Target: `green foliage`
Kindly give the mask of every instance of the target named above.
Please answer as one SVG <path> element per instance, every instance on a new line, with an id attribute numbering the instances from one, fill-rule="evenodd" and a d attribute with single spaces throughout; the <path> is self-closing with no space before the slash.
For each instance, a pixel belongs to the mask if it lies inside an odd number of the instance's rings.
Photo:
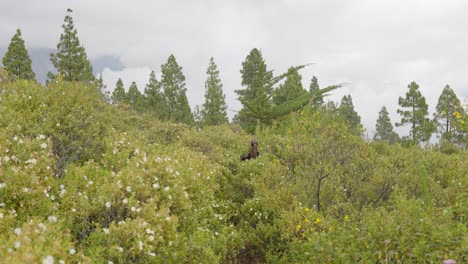
<path id="1" fill-rule="evenodd" d="M 419 86 L 414 82 L 408 85 L 408 91 L 405 98 L 400 97 L 398 102 L 401 108 L 396 111 L 403 117 L 399 123 L 396 123 L 396 126 L 403 126 L 409 124 L 411 125 L 410 132 L 410 140 L 412 144 L 418 144 L 421 142 L 426 142 L 430 140 L 431 135 L 435 130 L 435 126 L 433 122 L 426 117 L 428 114 L 428 106 L 424 98 L 419 90 Z"/>
<path id="2" fill-rule="evenodd" d="M 340 104 L 338 108 L 338 112 L 346 121 L 351 128 L 354 129 L 360 133 L 363 129 L 363 127 L 361 123 L 361 118 L 357 112 L 355 111 L 351 95 L 345 95 L 342 99 Z"/>
<path id="3" fill-rule="evenodd" d="M 192 124 L 194 121 L 192 113 L 186 96 L 185 77 L 182 72 L 182 68 L 178 65 L 174 55 L 170 55 L 166 63 L 163 65 L 161 67 L 162 78 L 160 83 L 163 90 L 167 115 L 164 120 L 170 120 L 187 124 Z"/>
<path id="4" fill-rule="evenodd" d="M 126 95 L 125 102 L 130 105 L 132 109 L 136 111 L 141 112 L 144 110 L 144 98 L 140 91 L 139 91 L 137 86 L 135 82 L 132 82 Z"/>
<path id="5" fill-rule="evenodd" d="M 415 145 L 406 148 L 383 141 L 365 142 L 334 109 L 321 108 L 312 111 L 310 107 L 288 115 L 257 134 L 261 155 L 256 159 L 241 162 L 240 157 L 248 152 L 251 136 L 237 125 L 207 126 L 200 130 L 181 123 L 162 122 L 149 113 L 139 113 L 121 105 L 109 105 L 101 101 L 96 86 L 63 82 L 43 87 L 32 81 L 0 82 L 0 254 L 0 258 L 8 262 L 44 262 L 121 263 L 428 263 L 451 258 L 461 263 L 467 262 L 467 191 L 468 151 L 461 149 L 448 154 L 436 149 L 422 149 Z M 67 163 L 57 178 L 59 162 Z M 61 151 L 61 146 L 71 151 Z"/>
<path id="6" fill-rule="evenodd" d="M 312 93 L 316 92 L 316 91 L 320 90 L 319 83 L 318 85 L 318 80 L 316 76 L 313 76 L 312 80 L 311 78 L 311 83 L 309 88 L 309 92 Z M 324 103 L 323 98 L 322 96 L 318 96 L 314 99 L 313 103 L 313 107 L 316 108 L 317 108 L 323 105 Z"/>
<path id="7" fill-rule="evenodd" d="M 62 27 L 64 31 L 60 37 L 60 41 L 57 45 L 57 52 L 50 55 L 51 63 L 56 69 L 57 73 L 55 74 L 51 72 L 48 73 L 49 82 L 56 81 L 59 75 L 65 81 L 74 81 L 91 82 L 95 80 L 91 63 L 88 59 L 84 47 L 81 45 L 77 35 L 77 30 L 75 29 L 71 15 L 72 11 L 71 9 L 67 9 L 68 13 L 64 20 Z"/>
<path id="8" fill-rule="evenodd" d="M 376 132 L 374 136 L 374 140 L 380 141 L 384 141 L 390 144 L 393 144 L 398 142 L 399 141 L 399 137 L 397 133 L 393 131 L 393 126 L 389 117 L 389 113 L 384 105 L 381 110 L 379 112 L 379 117 L 376 122 Z"/>
<path id="9" fill-rule="evenodd" d="M 302 78 L 295 67 L 290 67 L 288 70 L 288 74 L 284 83 L 279 86 L 275 91 L 274 89 L 274 94 L 272 98 L 275 105 L 280 105 L 284 103 L 295 99 L 300 96 L 306 92 L 302 85 Z"/>
<path id="10" fill-rule="evenodd" d="M 112 94 L 112 102 L 115 104 L 117 104 L 125 102 L 126 96 L 124 85 L 121 79 L 119 78 L 116 84 L 116 86 Z"/>
<path id="11" fill-rule="evenodd" d="M 436 111 L 434 114 L 434 121 L 438 128 L 442 140 L 463 146 L 465 138 L 467 132 L 463 130 L 461 125 L 463 120 L 463 116 L 466 115 L 460 101 L 453 90 L 450 86 L 446 85 L 443 90 L 438 100 L 438 103 L 436 107 Z"/>
<path id="12" fill-rule="evenodd" d="M 24 41 L 21 37 L 21 33 L 20 29 L 17 29 L 16 34 L 12 38 L 7 51 L 5 55 L 2 60 L 3 65 L 5 66 L 5 70 L 10 73 L 9 77 L 13 79 L 34 80 L 35 78 L 35 74 L 32 69 L 31 63 L 32 63 L 27 50 L 25 46 Z"/>
<path id="13" fill-rule="evenodd" d="M 208 126 L 219 125 L 228 123 L 228 119 L 226 111 L 227 107 L 225 100 L 225 96 L 222 89 L 222 85 L 221 81 L 219 77 L 219 72 L 212 56 L 207 71 L 208 76 L 205 85 L 205 101 L 203 107 L 201 111 L 202 115 L 202 121 L 203 125 Z"/>
<path id="14" fill-rule="evenodd" d="M 156 78 L 156 75 L 154 71 L 152 71 L 147 85 L 146 86 L 144 94 L 146 98 L 146 110 L 153 115 L 159 119 L 163 120 L 167 114 L 166 109 L 163 93 L 161 89 L 161 85 Z"/>

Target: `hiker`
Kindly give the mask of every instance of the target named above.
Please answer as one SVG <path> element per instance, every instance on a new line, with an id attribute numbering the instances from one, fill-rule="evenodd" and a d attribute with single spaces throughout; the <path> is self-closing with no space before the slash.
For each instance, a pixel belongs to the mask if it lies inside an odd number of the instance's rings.
<path id="1" fill-rule="evenodd" d="M 241 159 L 242 161 L 247 160 L 253 159 L 257 158 L 259 154 L 258 147 L 258 140 L 256 139 L 252 139 L 251 142 L 251 146 L 248 155 L 246 157 L 242 157 Z"/>

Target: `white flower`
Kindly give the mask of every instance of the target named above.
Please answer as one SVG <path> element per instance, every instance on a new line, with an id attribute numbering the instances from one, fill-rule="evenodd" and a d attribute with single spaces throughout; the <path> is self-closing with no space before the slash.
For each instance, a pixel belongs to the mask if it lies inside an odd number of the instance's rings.
<path id="1" fill-rule="evenodd" d="M 167 185 L 164 189 L 164 191 L 167 191 L 165 192 L 169 191 L 170 187 L 168 186 Z"/>
<path id="2" fill-rule="evenodd" d="M 153 188 L 155 189 L 159 189 L 160 187 L 159 183 L 155 183 L 154 185 L 153 183 Z"/>
<path id="3" fill-rule="evenodd" d="M 138 242 L 139 246 L 139 250 L 142 250 L 143 249 L 143 245 L 142 241 L 140 241 Z"/>
<path id="4" fill-rule="evenodd" d="M 106 202 L 105 205 L 108 209 L 109 208 L 111 207 L 111 203 L 110 202 Z"/>
<path id="5" fill-rule="evenodd" d="M 27 192 L 25 193 L 29 192 L 29 188 L 24 187 L 23 190 L 23 192 Z"/>
<path id="6" fill-rule="evenodd" d="M 60 123 L 57 123 L 56 126 L 59 127 L 60 125 Z"/>
<path id="7" fill-rule="evenodd" d="M 110 232 L 108 228 L 103 228 L 103 232 L 106 234 L 109 234 Z"/>
<path id="8" fill-rule="evenodd" d="M 55 200 L 55 196 L 51 195 L 53 196 L 50 196 L 50 198 L 53 202 Z"/>
<path id="9" fill-rule="evenodd" d="M 108 264 L 115 264 L 111 261 L 108 261 Z"/>
<path id="10" fill-rule="evenodd" d="M 38 226 L 42 229 L 44 230 L 42 231 L 46 231 L 47 228 L 46 227 L 43 223 L 39 223 Z"/>
<path id="11" fill-rule="evenodd" d="M 59 264 L 65 264 L 65 260 L 59 260 Z"/>
<path id="12" fill-rule="evenodd" d="M 3 158 L 5 162 L 7 162 L 11 159 L 10 158 L 9 156 L 4 156 L 4 158 Z"/>
<path id="13" fill-rule="evenodd" d="M 21 228 L 16 228 L 15 227 L 14 232 L 18 237 L 20 235 L 22 231 Z"/>
<path id="14" fill-rule="evenodd" d="M 136 210 L 136 209 L 133 205 L 131 208 L 132 213 L 133 212 L 137 211 Z"/>
<path id="15" fill-rule="evenodd" d="M 57 217 L 55 216 L 48 216 L 48 218 L 47 218 L 49 222 L 57 222 Z"/>
<path id="16" fill-rule="evenodd" d="M 45 143 L 41 143 L 40 147 L 43 149 L 47 148 L 47 144 Z"/>
<path id="17" fill-rule="evenodd" d="M 28 160 L 27 159 L 26 164 L 33 164 L 33 165 L 37 163 L 37 160 L 33 158 Z"/>
<path id="18" fill-rule="evenodd" d="M 175 173 L 178 177 L 180 174 L 177 170 Z"/>
<path id="19" fill-rule="evenodd" d="M 6 183 L 0 183 L 0 189 L 5 187 L 6 185 Z"/>
<path id="20" fill-rule="evenodd" d="M 139 149 L 137 147 L 135 150 L 136 155 L 137 154 L 139 154 Z"/>
<path id="21" fill-rule="evenodd" d="M 73 255 L 77 252 L 76 251 L 74 248 L 71 248 L 69 251 L 70 254 Z"/>
<path id="22" fill-rule="evenodd" d="M 60 189 L 64 189 L 65 187 L 62 183 L 60 186 Z"/>
<path id="23" fill-rule="evenodd" d="M 170 221 L 171 219 L 171 217 L 169 215 L 167 218 L 166 216 L 166 221 Z"/>
<path id="24" fill-rule="evenodd" d="M 54 257 L 50 255 L 48 255 L 43 259 L 42 264 L 53 264 L 54 262 Z"/>
<path id="25" fill-rule="evenodd" d="M 128 203 L 128 199 L 126 198 L 122 200 L 123 204 L 127 204 Z"/>
<path id="26" fill-rule="evenodd" d="M 149 237 L 149 241 L 153 241 L 154 240 L 154 236 L 152 235 L 150 236 Z"/>
<path id="27" fill-rule="evenodd" d="M 153 257 L 154 257 L 157 255 L 153 252 L 148 252 L 148 256 L 149 255 Z"/>
<path id="28" fill-rule="evenodd" d="M 4 216 L 3 213 L 0 213 L 0 218 L 1 220 Z"/>
<path id="29" fill-rule="evenodd" d="M 118 251 L 123 252 L 125 250 L 121 247 L 117 247 Z"/>
<path id="30" fill-rule="evenodd" d="M 14 247 L 16 248 L 20 248 L 21 244 L 22 243 L 18 241 L 14 243 Z"/>
<path id="31" fill-rule="evenodd" d="M 127 192 L 131 192 L 132 190 L 130 186 L 127 186 L 126 189 Z"/>
<path id="32" fill-rule="evenodd" d="M 42 140 L 45 139 L 45 136 L 41 134 L 41 135 L 38 136 L 38 139 Z"/>
<path id="33" fill-rule="evenodd" d="M 154 230 L 153 232 L 152 230 L 148 228 L 145 230 L 147 234 L 154 234 Z"/>
<path id="34" fill-rule="evenodd" d="M 21 144 L 25 143 L 24 142 L 23 139 L 20 139 L 19 142 Z"/>
<path id="35" fill-rule="evenodd" d="M 14 141 L 17 141 L 18 139 L 18 137 L 16 135 L 13 137 Z"/>

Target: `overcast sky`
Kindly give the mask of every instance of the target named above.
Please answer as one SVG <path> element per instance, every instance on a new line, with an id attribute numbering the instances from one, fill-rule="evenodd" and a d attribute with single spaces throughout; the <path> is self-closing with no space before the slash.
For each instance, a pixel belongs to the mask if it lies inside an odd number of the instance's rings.
<path id="1" fill-rule="evenodd" d="M 192 108 L 204 101 L 204 85 L 209 58 L 213 56 L 219 68 L 229 109 L 238 111 L 241 107 L 233 90 L 240 88 L 240 71 L 242 62 L 252 48 L 260 48 L 269 69 L 274 69 L 277 74 L 287 70 L 288 66 L 309 63 L 315 63 L 301 72 L 304 87 L 308 88 L 313 75 L 317 76 L 321 87 L 339 83 L 347 83 L 346 87 L 335 93 L 330 99 L 337 101 L 345 94 L 351 94 L 355 106 L 369 135 L 373 134 L 379 109 L 385 105 L 389 111 L 393 123 L 397 121 L 398 96 L 404 96 L 411 81 L 417 82 L 430 107 L 431 115 L 444 85 L 449 84 L 463 102 L 468 100 L 468 1 L 397 0 L 386 1 L 364 0 L 321 1 L 305 0 L 260 0 L 152 1 L 81 0 L 77 1 L 51 0 L 47 1 L 27 0 L 0 0 L 0 48 L 5 49 L 17 28 L 21 28 L 27 47 L 55 48 L 62 31 L 61 27 L 68 7 L 73 9 L 73 16 L 78 35 L 90 58 L 105 55 L 111 55 L 119 58 L 125 66 L 124 70 L 117 72 L 107 69 L 102 73 L 105 82 L 112 91 L 118 78 L 122 78 L 127 89 L 133 80 L 143 90 L 151 70 L 158 72 L 170 54 L 174 54 L 186 77 L 187 94 Z M 231 111 L 230 118 L 236 113 Z"/>

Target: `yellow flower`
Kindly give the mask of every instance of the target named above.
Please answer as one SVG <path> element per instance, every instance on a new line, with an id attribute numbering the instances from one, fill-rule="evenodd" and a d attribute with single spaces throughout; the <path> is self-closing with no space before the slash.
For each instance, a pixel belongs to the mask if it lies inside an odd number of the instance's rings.
<path id="1" fill-rule="evenodd" d="M 309 212 L 310 210 L 310 209 L 306 207 L 304 210 L 304 212 Z"/>
<path id="2" fill-rule="evenodd" d="M 333 232 L 334 231 L 334 227 L 332 226 L 330 226 L 329 229 L 330 232 Z"/>
<path id="3" fill-rule="evenodd" d="M 454 118 L 460 119 L 462 117 L 461 113 L 460 113 L 457 111 L 456 111 L 452 114 L 456 117 Z"/>
<path id="4" fill-rule="evenodd" d="M 350 219 L 348 215 L 345 215 L 344 220 L 344 221 L 348 222 Z"/>
<path id="5" fill-rule="evenodd" d="M 299 223 L 296 227 L 296 231 L 299 231 L 301 229 L 301 225 Z"/>
<path id="6" fill-rule="evenodd" d="M 315 221 L 315 224 L 319 224 L 321 221 L 320 217 L 319 219 L 318 217 Z"/>

